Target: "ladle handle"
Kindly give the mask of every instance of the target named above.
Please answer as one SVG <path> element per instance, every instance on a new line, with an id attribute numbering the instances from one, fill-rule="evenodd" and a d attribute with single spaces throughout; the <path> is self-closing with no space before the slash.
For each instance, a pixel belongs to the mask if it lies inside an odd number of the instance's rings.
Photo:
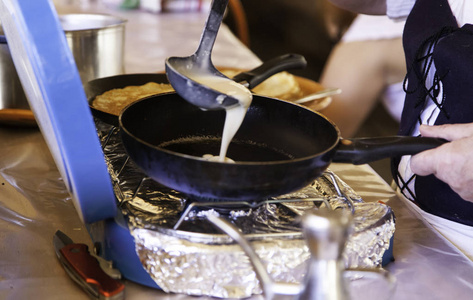
<path id="1" fill-rule="evenodd" d="M 199 47 L 196 52 L 197 57 L 207 57 L 210 61 L 211 52 L 217 36 L 220 26 L 222 22 L 225 11 L 228 4 L 229 0 L 213 0 L 212 2 L 211 9 L 202 34 L 200 43 Z"/>

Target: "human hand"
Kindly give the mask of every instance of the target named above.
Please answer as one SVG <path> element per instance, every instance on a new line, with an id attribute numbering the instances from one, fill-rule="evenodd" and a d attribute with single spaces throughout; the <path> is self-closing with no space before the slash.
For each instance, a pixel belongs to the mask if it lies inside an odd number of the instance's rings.
<path id="1" fill-rule="evenodd" d="M 473 202 L 473 123 L 466 124 L 450 124 L 435 126 L 431 126 L 421 125 L 420 130 L 421 136 L 443 138 L 450 142 L 436 148 L 419 153 L 411 158 L 411 168 L 414 173 L 421 176 L 426 176 L 432 174 L 446 183 L 465 200 Z"/>

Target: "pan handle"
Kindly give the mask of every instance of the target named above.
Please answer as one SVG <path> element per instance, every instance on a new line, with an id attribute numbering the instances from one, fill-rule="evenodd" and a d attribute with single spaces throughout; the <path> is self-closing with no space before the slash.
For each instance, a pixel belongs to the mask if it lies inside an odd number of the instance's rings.
<path id="1" fill-rule="evenodd" d="M 258 67 L 249 71 L 240 73 L 234 76 L 232 79 L 233 80 L 244 85 L 248 88 L 251 89 L 258 85 L 273 75 L 282 71 L 286 71 L 290 69 L 301 68 L 306 67 L 307 63 L 306 59 L 302 55 L 296 54 L 286 54 L 274 58 L 270 60 L 263 63 Z"/>
<path id="2" fill-rule="evenodd" d="M 333 162 L 350 163 L 357 165 L 364 164 L 386 158 L 407 155 L 413 155 L 423 151 L 435 148 L 449 141 L 443 139 L 424 137 L 398 136 L 389 136 L 387 137 L 364 138 L 346 139 L 341 139 L 335 154 L 332 160 Z"/>

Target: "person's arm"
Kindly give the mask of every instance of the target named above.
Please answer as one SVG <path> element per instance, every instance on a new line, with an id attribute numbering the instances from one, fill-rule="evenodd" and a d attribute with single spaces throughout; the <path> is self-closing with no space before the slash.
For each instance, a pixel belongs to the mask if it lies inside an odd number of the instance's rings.
<path id="1" fill-rule="evenodd" d="M 333 4 L 341 8 L 358 13 L 374 15 L 385 15 L 387 10 L 386 5 L 386 0 L 330 0 Z"/>
<path id="2" fill-rule="evenodd" d="M 331 53 L 320 78 L 320 83 L 325 87 L 334 87 L 341 88 L 342 92 L 340 95 L 332 96 L 333 100 L 329 106 L 320 112 L 326 116 L 336 124 L 345 138 L 353 137 L 374 108 L 384 90 L 388 86 L 395 83 L 402 82 L 406 72 L 404 55 L 401 38 L 392 39 L 369 40 L 349 42 L 343 42 L 337 45 Z M 404 101 L 403 94 L 398 101 Z"/>
<path id="3" fill-rule="evenodd" d="M 420 130 L 422 136 L 442 138 L 452 141 L 434 149 L 422 152 L 412 157 L 411 162 L 411 168 L 414 173 L 421 176 L 434 175 L 439 179 L 445 182 L 457 193 L 465 200 L 473 202 L 473 123 L 467 124 L 452 124 L 436 126 L 429 126 L 421 125 Z"/>

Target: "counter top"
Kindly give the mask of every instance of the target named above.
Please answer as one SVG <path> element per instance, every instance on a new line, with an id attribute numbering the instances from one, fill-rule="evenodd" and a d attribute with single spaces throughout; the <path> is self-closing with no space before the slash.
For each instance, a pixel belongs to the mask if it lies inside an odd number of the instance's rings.
<path id="1" fill-rule="evenodd" d="M 81 13 L 100 13 L 111 14 L 127 19 L 125 34 L 125 73 L 165 72 L 164 60 L 170 56 L 188 56 L 194 53 L 198 46 L 203 28 L 208 15 L 204 12 L 161 13 L 157 14 L 139 10 L 130 10 L 114 9 L 106 5 L 90 5 L 81 7 L 66 5 L 57 5 L 58 14 Z M 241 43 L 231 32 L 227 26 L 221 26 L 213 50 L 212 60 L 215 66 L 230 67 L 249 69 L 257 66 L 260 62 L 259 58 Z"/>
<path id="2" fill-rule="evenodd" d="M 65 299 L 89 299 L 86 295 L 65 273 L 55 254 L 52 243 L 53 234 L 59 229 L 67 233 L 75 241 L 92 245 L 87 231 L 79 218 L 40 131 L 36 128 L 0 127 L 0 240 L 0 299 Z M 358 193 L 366 202 L 382 201 L 391 206 L 396 217 L 396 231 L 394 237 L 394 261 L 386 267 L 397 280 L 397 286 L 392 299 L 470 299 L 473 292 L 473 264 L 466 257 L 406 206 L 386 182 L 367 165 L 357 166 L 342 164 L 332 164 L 330 168 Z M 127 19 L 125 68 L 127 73 L 157 72 L 164 70 L 164 59 L 170 55 L 184 56 L 194 52 L 207 14 L 197 13 L 178 13 L 156 14 L 139 11 L 110 11 L 110 7 L 89 7 L 87 11 L 114 13 Z M 236 39 L 227 27 L 223 26 L 219 33 L 214 52 L 214 64 L 231 67 L 250 68 L 258 65 L 259 59 Z M 161 291 L 145 287 L 125 280 L 127 299 L 196 299 L 185 295 L 166 294 Z M 60 13 L 77 12 L 77 8 L 57 7 Z"/>

